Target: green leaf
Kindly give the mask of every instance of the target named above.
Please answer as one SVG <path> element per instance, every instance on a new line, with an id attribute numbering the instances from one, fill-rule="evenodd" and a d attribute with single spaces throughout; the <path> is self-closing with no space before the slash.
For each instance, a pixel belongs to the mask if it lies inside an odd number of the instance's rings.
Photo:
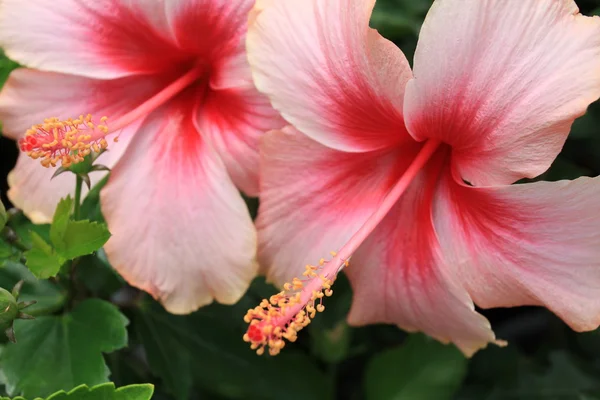
<path id="1" fill-rule="evenodd" d="M 79 264 L 85 267 L 77 269 L 77 276 L 80 282 L 84 284 L 93 297 L 109 298 L 117 291 L 125 285 L 123 278 L 114 270 L 108 262 L 103 249 L 100 249 L 96 254 L 83 257 Z"/>
<path id="2" fill-rule="evenodd" d="M 345 321 L 339 321 L 337 325 L 330 329 L 320 330 L 322 329 L 310 329 L 309 331 L 312 341 L 312 353 L 316 356 L 321 358 L 322 360 L 331 364 L 335 364 L 342 361 L 346 358 L 349 351 L 351 339 L 351 333 L 350 329 Z"/>
<path id="3" fill-rule="evenodd" d="M 4 240 L 0 239 L 0 264 L 1 266 L 3 262 L 8 259 L 12 259 L 19 252 L 7 243 Z"/>
<path id="4" fill-rule="evenodd" d="M 69 260 L 78 257 L 90 254 L 101 248 L 108 240 L 111 236 L 106 224 L 91 222 L 87 221 L 69 221 L 63 236 L 61 246 L 57 245 L 56 249 L 62 257 Z"/>
<path id="5" fill-rule="evenodd" d="M 56 209 L 50 231 L 50 239 L 56 249 L 56 252 L 66 260 L 71 260 L 75 258 L 93 253 L 102 247 L 111 236 L 105 224 L 87 221 L 74 221 L 70 220 L 71 214 L 73 207 L 73 201 L 69 195 L 60 201 Z"/>
<path id="6" fill-rule="evenodd" d="M 149 384 L 139 384 L 126 386 L 116 389 L 114 383 L 109 382 L 89 388 L 85 385 L 81 385 L 67 393 L 63 391 L 56 393 L 48 397 L 47 400 L 149 400 L 152 396 L 154 389 L 153 385 Z"/>
<path id="7" fill-rule="evenodd" d="M 0 50 L 0 88 L 3 86 L 11 71 L 18 67 L 19 64 L 9 59 L 5 56 L 4 52 Z"/>
<path id="8" fill-rule="evenodd" d="M 108 382 L 90 388 L 86 385 L 81 385 L 68 392 L 60 391 L 53 394 L 46 398 L 46 400 L 149 400 L 152 396 L 154 389 L 153 385 L 149 384 L 139 384 L 126 386 L 116 389 L 114 383 Z M 20 396 L 12 399 L 13 400 L 26 400 Z M 0 400 L 11 400 L 7 397 L 0 397 Z"/>
<path id="9" fill-rule="evenodd" d="M 27 313 L 36 316 L 52 313 L 60 309 L 66 300 L 66 296 L 64 292 L 53 283 L 49 281 L 36 279 L 28 269 L 23 265 L 9 261 L 0 271 L 0 286 L 8 288 L 14 286 L 19 280 L 25 280 L 21 289 L 19 299 L 21 301 L 37 301 L 37 303 L 27 308 Z"/>
<path id="10" fill-rule="evenodd" d="M 515 371 L 515 379 L 503 382 L 502 376 L 491 376 L 485 384 L 485 396 L 479 397 L 486 400 L 502 400 L 509 399 L 520 400 L 541 399 L 545 400 L 592 399 L 600 392 L 600 385 L 595 378 L 582 368 L 583 364 L 571 355 L 563 351 L 553 351 L 548 356 L 549 366 L 542 366 L 530 359 L 520 362 L 513 362 L 512 367 Z M 479 377 L 475 377 L 475 381 L 480 382 Z M 488 358 L 489 362 L 496 360 Z"/>
<path id="11" fill-rule="evenodd" d="M 27 247 L 32 247 L 31 232 L 35 232 L 46 241 L 49 242 L 50 238 L 49 234 L 50 224 L 34 224 L 21 212 L 17 212 L 16 214 L 12 215 L 7 224 L 9 226 L 14 230 L 16 234 L 20 239 L 23 245 Z"/>
<path id="12" fill-rule="evenodd" d="M 431 4 L 431 0 L 380 0 L 377 1 L 371 17 L 370 24 L 373 28 L 377 29 L 387 38 L 391 40 L 396 40 L 409 35 L 417 36 L 425 15 Z"/>
<path id="13" fill-rule="evenodd" d="M 325 313 L 312 321 L 307 330 L 311 338 L 311 351 L 314 356 L 330 364 L 335 364 L 343 361 L 349 355 L 353 332 L 346 322 L 346 318 L 350 309 L 352 298 L 352 293 L 349 282 L 346 276 L 342 274 L 336 280 L 334 288 L 334 296 L 327 298 L 324 303 L 325 307 Z"/>
<path id="14" fill-rule="evenodd" d="M 212 393 L 229 399 L 292 400 L 325 400 L 331 398 L 331 382 L 310 357 L 302 353 L 295 352 L 292 344 L 276 357 L 257 356 L 242 339 L 246 326 L 241 319 L 245 311 L 260 300 L 246 296 L 234 306 L 210 305 L 188 316 L 169 315 L 161 306 L 154 302 L 145 302 L 136 313 L 132 324 L 138 339 L 144 346 L 151 371 L 161 378 L 170 392 L 178 399 L 187 399 L 192 382 Z"/>
<path id="15" fill-rule="evenodd" d="M 520 377 L 518 392 L 522 395 L 521 399 L 541 398 L 549 400 L 556 400 L 576 398 L 580 395 L 586 394 L 587 391 L 598 390 L 600 386 L 597 383 L 595 378 L 589 375 L 580 368 L 572 356 L 564 352 L 556 351 L 549 355 L 550 367 L 543 373 L 534 372 L 527 374 L 522 374 Z M 501 399 L 506 397 L 499 395 L 493 399 Z"/>
<path id="16" fill-rule="evenodd" d="M 7 390 L 11 394 L 20 394 L 26 397 L 44 397 L 60 390 L 69 390 L 81 384 L 96 385 L 108 381 L 109 372 L 102 355 L 127 346 L 127 333 L 126 328 L 128 321 L 114 305 L 97 299 L 90 299 L 81 303 L 71 312 L 63 315 L 39 317 L 32 321 L 15 321 L 15 331 L 20 339 L 18 344 L 8 344 L 0 354 L 0 360 Z"/>
<path id="17" fill-rule="evenodd" d="M 2 202 L 0 200 L 0 231 L 3 229 L 7 222 L 8 218 L 5 207 L 4 206 Z"/>
<path id="18" fill-rule="evenodd" d="M 24 253 L 26 260 L 26 265 L 37 278 L 42 279 L 46 279 L 50 277 L 56 276 L 65 260 L 55 252 L 53 248 L 47 243 L 36 232 L 31 232 L 30 236 L 32 243 L 32 248 Z"/>
<path id="19" fill-rule="evenodd" d="M 402 346 L 384 352 L 373 357 L 366 369 L 365 376 L 366 399 L 371 400 L 399 400 L 403 399 L 418 400 L 439 400 L 452 399 L 454 394 L 460 386 L 466 374 L 467 360 L 454 346 L 445 345 L 419 334 L 410 336 Z"/>
<path id="20" fill-rule="evenodd" d="M 108 174 L 94 186 L 92 188 L 88 193 L 82 203 L 80 210 L 80 214 L 84 219 L 88 219 L 92 221 L 104 222 L 100 207 L 100 193 L 101 189 L 105 186 L 108 180 Z"/>
<path id="21" fill-rule="evenodd" d="M 50 239 L 52 243 L 57 249 L 63 247 L 63 239 L 68 226 L 74 203 L 72 197 L 68 196 L 65 198 L 61 199 L 56 208 L 50 230 Z"/>

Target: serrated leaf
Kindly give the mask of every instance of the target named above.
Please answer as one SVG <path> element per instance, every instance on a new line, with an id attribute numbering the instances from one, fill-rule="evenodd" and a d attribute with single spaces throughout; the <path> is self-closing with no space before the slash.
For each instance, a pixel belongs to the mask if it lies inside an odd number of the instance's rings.
<path id="1" fill-rule="evenodd" d="M 107 242 L 111 235 L 105 224 L 84 220 L 86 221 L 69 221 L 66 227 L 62 240 L 61 246 L 56 247 L 57 252 L 66 259 L 72 259 L 86 255 L 91 254 L 99 249 Z"/>
<path id="2" fill-rule="evenodd" d="M 90 388 L 84 384 L 68 392 L 61 391 L 50 396 L 45 400 L 149 400 L 152 396 L 154 388 L 152 384 L 139 384 L 126 386 L 116 389 L 114 383 L 110 382 L 102 384 Z"/>
<path id="3" fill-rule="evenodd" d="M 454 394 L 461 384 L 466 374 L 467 360 L 454 346 L 445 345 L 419 334 L 410 336 L 402 346 L 384 352 L 373 357 L 366 369 L 365 376 L 366 399 L 371 400 L 393 400 L 397 399 L 428 400 L 434 399 L 439 400 L 452 399 Z"/>
<path id="4" fill-rule="evenodd" d="M 49 281 L 36 279 L 28 269 L 23 265 L 13 262 L 8 262 L 0 271 L 0 287 L 13 287 L 18 281 L 23 280 L 24 282 L 20 292 L 19 301 L 35 301 L 37 303 L 27 308 L 27 313 L 36 316 L 47 314 L 51 313 L 61 308 L 65 301 L 66 295 L 56 285 Z"/>
<path id="5" fill-rule="evenodd" d="M 70 218 L 74 202 L 70 195 L 65 198 L 61 199 L 56 208 L 55 211 L 50 229 L 50 239 L 52 244 L 58 249 L 64 246 L 63 240 Z"/>
<path id="6" fill-rule="evenodd" d="M 48 243 L 35 232 L 30 232 L 30 236 L 32 244 L 32 248 L 24 253 L 26 260 L 26 265 L 35 276 L 40 279 L 45 279 L 56 276 L 65 260 L 58 254 L 54 250 Z"/>
<path id="7" fill-rule="evenodd" d="M 57 392 L 49 396 L 44 400 L 147 400 L 151 399 L 154 389 L 153 384 L 138 384 L 126 386 L 116 389 L 114 383 L 110 382 L 88 388 L 88 385 L 81 385 L 68 392 L 62 391 Z M 19 396 L 12 399 L 13 400 L 27 400 L 23 397 Z M 0 397 L 0 400 L 11 400 L 9 397 Z M 41 400 L 41 398 L 37 398 L 34 400 Z"/>
<path id="8" fill-rule="evenodd" d="M 0 200 L 0 231 L 3 229 L 7 222 L 8 218 L 5 207 L 4 206 L 2 202 Z"/>
<path id="9" fill-rule="evenodd" d="M 0 360 L 7 390 L 12 395 L 20 394 L 28 398 L 48 396 L 60 390 L 69 390 L 81 384 L 96 385 L 108 381 L 109 371 L 101 353 L 108 353 L 127 346 L 127 333 L 126 328 L 128 321 L 113 304 L 96 299 L 90 299 L 79 304 L 70 313 L 53 316 L 43 316 L 31 321 L 15 321 L 15 330 L 19 338 L 18 345 L 8 344 L 0 354 Z"/>

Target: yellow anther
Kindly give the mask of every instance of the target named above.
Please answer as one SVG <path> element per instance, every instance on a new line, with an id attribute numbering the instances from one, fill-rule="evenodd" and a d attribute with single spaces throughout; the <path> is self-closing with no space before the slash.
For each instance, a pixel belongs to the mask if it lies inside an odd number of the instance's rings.
<path id="1" fill-rule="evenodd" d="M 109 131 L 107 125 L 97 125 L 92 122 L 92 117 L 89 113 L 85 118 L 81 115 L 77 120 L 70 119 L 62 121 L 55 117 L 45 119 L 43 123 L 34 125 L 26 131 L 25 136 L 19 140 L 20 149 L 34 159 L 42 158 L 41 163 L 44 167 L 55 166 L 59 163 L 66 167 L 82 161 L 86 155 L 90 154 L 92 150 L 97 151 L 107 148 L 108 144 L 104 137 Z M 100 119 L 105 122 L 107 118 Z"/>
<path id="2" fill-rule="evenodd" d="M 248 310 L 243 320 L 249 324 L 248 330 L 243 337 L 244 341 L 251 343 L 251 349 L 256 350 L 258 354 L 264 354 L 267 347 L 270 355 L 277 355 L 285 345 L 284 339 L 293 342 L 297 340 L 298 332 L 311 323 L 317 312 L 322 312 L 326 309 L 322 302 L 324 297 L 330 297 L 333 293 L 331 286 L 335 277 L 336 271 L 332 270 L 332 265 L 323 259 L 321 259 L 318 266 L 306 265 L 303 275 L 309 278 L 303 281 L 295 277 L 291 282 L 283 284 L 283 291 L 271 296 L 268 300 L 264 298 L 256 308 Z M 348 265 L 347 260 L 343 264 Z M 332 252 L 334 258 L 336 253 Z"/>

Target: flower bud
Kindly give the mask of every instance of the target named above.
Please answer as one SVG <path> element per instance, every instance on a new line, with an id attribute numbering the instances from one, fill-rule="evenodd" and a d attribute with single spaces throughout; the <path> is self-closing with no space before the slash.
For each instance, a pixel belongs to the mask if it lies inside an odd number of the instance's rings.
<path id="1" fill-rule="evenodd" d="M 12 293 L 3 288 L 0 288 L 0 329 L 4 331 L 11 342 L 16 342 L 13 327 L 14 320 L 19 319 L 33 319 L 33 317 L 20 311 L 36 302 L 35 301 L 23 302 L 18 302 L 19 294 L 23 281 L 19 281 L 12 290 Z"/>

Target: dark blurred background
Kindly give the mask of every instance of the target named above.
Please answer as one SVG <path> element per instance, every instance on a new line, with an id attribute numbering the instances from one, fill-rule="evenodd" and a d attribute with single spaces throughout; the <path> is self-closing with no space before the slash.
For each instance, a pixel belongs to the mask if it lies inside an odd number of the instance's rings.
<path id="1" fill-rule="evenodd" d="M 270 399 L 322 398 L 386 400 L 491 399 L 562 399 L 585 400 L 600 399 L 600 332 L 576 334 L 547 310 L 532 307 L 481 311 L 490 319 L 498 337 L 510 341 L 510 346 L 503 349 L 492 347 L 482 351 L 467 361 L 453 348 L 443 346 L 419 336 L 409 336 L 392 326 L 373 326 L 357 329 L 350 328 L 343 322 L 351 300 L 351 290 L 343 277 L 336 284 L 336 295 L 327 303 L 327 309 L 301 336 L 299 342 L 290 346 L 289 353 L 275 361 L 256 361 L 244 346 L 230 345 L 220 347 L 219 331 L 198 325 L 193 343 L 183 349 L 177 348 L 175 333 L 153 326 L 138 329 L 130 351 L 109 357 L 114 379 L 123 383 L 152 380 L 157 383 L 157 398 Z M 600 174 L 600 104 L 594 103 L 585 116 L 576 121 L 565 147 L 552 167 L 538 179 L 546 180 L 572 179 L 583 175 L 596 176 Z M 422 21 L 431 4 L 431 0 L 379 0 L 371 24 L 397 44 L 411 61 Z M 240 319 L 243 311 L 273 290 L 259 279 L 238 307 L 211 306 L 186 320 L 185 324 L 193 324 L 199 319 L 221 327 L 221 318 Z M 140 360 L 136 345 L 144 345 L 144 329 L 154 332 L 173 354 L 165 359 L 164 371 L 145 365 L 147 347 Z M 6 176 L 16 161 L 17 153 L 15 142 L 0 137 L 0 181 L 2 200 L 6 205 Z M 600 14 L 600 0 L 579 0 L 578 4 L 584 14 Z M 182 359 L 194 367 L 188 378 L 169 377 L 169 373 L 179 376 L 184 368 L 179 364 Z M 0 83 L 13 64 L 4 59 L 0 64 Z M 253 383 L 234 375 L 241 371 L 252 371 Z M 161 314 L 161 321 L 171 321 L 174 326 L 185 320 Z M 187 390 L 172 389 L 185 382 Z M 206 358 L 206 346 L 212 349 L 211 357 Z M 276 389 L 277 397 L 263 392 Z M 293 383 L 285 388 L 280 387 L 282 381 Z M 135 312 L 130 316 L 134 322 L 140 318 Z M 225 375 L 218 378 L 213 376 L 215 370 Z M 517 2 L 530 0 L 497 0 Z M 177 352 L 189 353 L 186 358 Z"/>

